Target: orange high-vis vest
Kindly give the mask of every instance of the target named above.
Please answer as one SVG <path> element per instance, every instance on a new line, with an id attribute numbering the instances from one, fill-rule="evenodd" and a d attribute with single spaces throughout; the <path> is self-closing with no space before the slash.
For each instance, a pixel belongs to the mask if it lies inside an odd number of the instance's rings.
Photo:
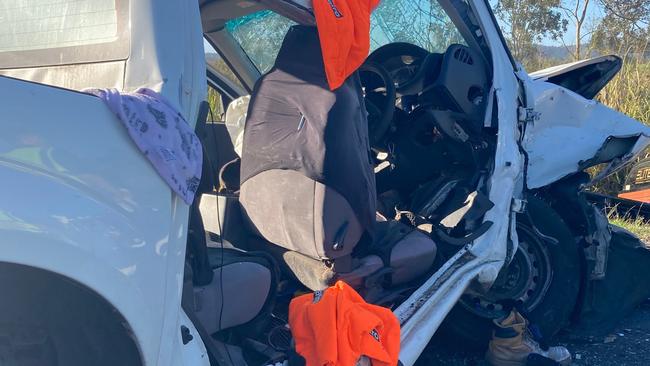
<path id="1" fill-rule="evenodd" d="M 381 0 L 313 0 L 313 5 L 328 83 L 331 90 L 340 87 L 344 81 L 362 65 L 368 55 L 370 46 L 370 15 Z"/>
<path id="2" fill-rule="evenodd" d="M 369 358 L 373 366 L 397 366 L 400 347 L 400 326 L 398 320 L 389 309 L 366 303 L 356 291 L 342 281 L 338 281 L 335 285 L 325 290 L 297 297 L 291 301 L 289 309 L 289 323 L 297 352 L 306 360 L 306 366 L 354 366 L 362 355 Z"/>

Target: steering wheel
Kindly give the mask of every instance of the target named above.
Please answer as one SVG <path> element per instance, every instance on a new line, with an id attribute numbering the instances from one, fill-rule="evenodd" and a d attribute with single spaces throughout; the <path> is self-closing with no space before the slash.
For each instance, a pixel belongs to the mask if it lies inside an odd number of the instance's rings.
<path id="1" fill-rule="evenodd" d="M 364 97 L 368 116 L 368 127 L 371 147 L 382 150 L 381 141 L 389 128 L 395 112 L 396 89 L 391 76 L 386 69 L 378 64 L 370 62 L 366 62 L 360 67 L 359 72 L 361 82 L 365 89 Z"/>
<path id="2" fill-rule="evenodd" d="M 381 65 L 393 76 L 393 80 L 396 87 L 396 93 L 403 95 L 412 95 L 417 94 L 422 90 L 425 76 L 431 68 L 430 64 L 432 60 L 427 63 L 427 60 L 432 54 L 424 48 L 409 43 L 401 42 L 395 42 L 384 45 L 373 52 L 368 57 L 367 61 Z"/>

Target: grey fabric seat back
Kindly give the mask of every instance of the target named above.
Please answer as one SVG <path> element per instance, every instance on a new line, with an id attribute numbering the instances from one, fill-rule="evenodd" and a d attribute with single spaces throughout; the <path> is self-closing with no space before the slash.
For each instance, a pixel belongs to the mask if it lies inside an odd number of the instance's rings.
<path id="1" fill-rule="evenodd" d="M 376 209 L 376 193 L 374 173 L 371 161 L 366 111 L 359 76 L 354 74 L 335 90 L 329 90 L 323 62 L 318 33 L 315 27 L 294 26 L 288 32 L 272 70 L 259 80 L 252 93 L 245 126 L 241 164 L 241 204 L 252 225 L 262 237 L 276 245 L 319 259 L 336 259 L 350 254 L 364 233 L 371 237 L 374 226 Z"/>
<path id="2" fill-rule="evenodd" d="M 258 234 L 267 240 L 283 247 L 317 259 L 334 259 L 349 255 L 361 237 L 364 231 L 352 208 L 345 198 L 333 189 L 309 178 L 296 171 L 275 169 L 263 172 L 246 181 L 240 192 L 240 199 L 244 204 L 245 217 L 249 219 L 252 227 Z"/>

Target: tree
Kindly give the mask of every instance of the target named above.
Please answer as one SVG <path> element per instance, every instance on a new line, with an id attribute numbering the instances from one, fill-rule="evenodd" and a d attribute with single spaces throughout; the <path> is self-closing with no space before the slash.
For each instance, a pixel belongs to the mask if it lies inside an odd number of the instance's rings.
<path id="1" fill-rule="evenodd" d="M 543 39 L 548 38 L 556 40 L 561 39 L 567 28 L 568 21 L 563 19 L 560 0 L 498 0 L 495 9 L 496 16 L 505 24 L 504 31 L 514 57 L 525 65 L 534 66 L 540 56 L 537 46 Z"/>
<path id="2" fill-rule="evenodd" d="M 601 51 L 608 52 L 615 52 L 626 55 L 635 54 L 640 57 L 647 57 L 648 42 L 650 41 L 650 0 L 599 0 L 603 7 L 605 14 L 602 21 L 598 26 L 592 38 L 592 44 Z"/>
<path id="3" fill-rule="evenodd" d="M 583 33 L 585 23 L 587 19 L 588 10 L 593 3 L 589 0 L 573 0 L 561 5 L 561 7 L 565 12 L 565 13 L 571 20 L 575 27 L 575 43 L 573 57 L 576 61 L 582 59 L 582 52 L 581 48 L 585 38 L 590 35 L 591 32 L 587 33 Z M 564 46 L 571 52 L 566 45 Z"/>
<path id="4" fill-rule="evenodd" d="M 440 5 L 437 0 L 383 0 L 372 15 L 371 34 L 371 45 L 373 49 L 390 42 L 405 42 L 417 45 L 432 52 L 444 52 L 451 43 L 463 43 L 462 37 Z"/>

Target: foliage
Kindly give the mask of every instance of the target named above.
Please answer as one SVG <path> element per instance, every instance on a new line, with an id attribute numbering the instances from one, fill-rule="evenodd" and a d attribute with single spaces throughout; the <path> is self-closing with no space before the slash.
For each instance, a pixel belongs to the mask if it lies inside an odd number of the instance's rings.
<path id="1" fill-rule="evenodd" d="M 585 39 L 589 34 L 585 34 L 584 29 L 587 18 L 588 11 L 593 7 L 593 2 L 590 0 L 571 0 L 563 2 L 560 7 L 564 10 L 566 16 L 574 26 L 575 34 L 574 45 L 572 55 L 574 60 L 580 60 L 582 57 L 582 45 Z"/>
<path id="2" fill-rule="evenodd" d="M 650 245 L 650 223 L 640 218 L 632 219 L 628 218 L 620 217 L 614 214 L 609 214 L 609 220 L 611 224 L 618 226 L 627 230 L 638 236 L 646 245 Z"/>
<path id="3" fill-rule="evenodd" d="M 638 120 L 648 123 L 650 122 L 650 63 L 632 59 L 626 59 L 623 68 L 617 77 L 602 91 L 598 97 L 600 101 L 609 106 Z"/>
<path id="4" fill-rule="evenodd" d="M 209 104 L 210 108 L 210 113 L 208 117 L 208 122 L 215 122 L 222 121 L 224 117 L 225 110 L 224 109 L 223 102 L 221 96 L 218 91 L 208 85 L 207 96 L 207 100 Z"/>
<path id="5" fill-rule="evenodd" d="M 495 12 L 502 25 L 506 37 L 514 57 L 530 68 L 535 69 L 540 66 L 540 53 L 537 46 L 545 38 L 559 40 L 567 29 L 568 21 L 564 19 L 560 8 L 562 0 L 498 0 L 495 6 Z"/>
<path id="6" fill-rule="evenodd" d="M 596 49 L 614 51 L 623 55 L 635 54 L 638 56 L 648 57 L 648 42 L 650 38 L 650 32 L 648 26 L 650 23 L 650 0 L 600 0 L 604 9 L 605 14 L 602 20 L 597 27 L 591 39 L 592 44 Z"/>
<path id="7" fill-rule="evenodd" d="M 465 43 L 454 25 L 436 0 L 383 0 L 376 10 L 372 13 L 371 36 L 371 48 L 375 49 L 390 42 L 405 42 L 417 45 L 432 52 L 443 53 L 451 43 Z"/>
<path id="8" fill-rule="evenodd" d="M 624 58 L 624 65 L 621 71 L 597 97 L 600 102 L 645 123 L 650 123 L 650 26 L 650 0 L 546 0 L 542 1 L 526 0 L 501 0 L 492 2 L 510 47 L 516 57 L 527 70 L 534 70 L 560 63 L 564 60 L 553 60 L 546 58 L 538 51 L 539 45 L 545 38 L 564 42 L 563 38 L 569 23 L 575 28 L 575 40 L 573 45 L 564 45 L 569 55 L 564 62 L 568 62 L 595 54 L 617 54 Z M 603 194 L 616 195 L 622 189 L 628 169 L 624 169 L 597 184 L 593 189 Z M 585 30 L 589 6 L 603 9 L 602 19 L 591 19 L 593 29 Z M 596 167 L 589 172 L 595 174 L 603 167 Z M 582 46 L 588 46 L 589 52 L 582 52 Z"/>

